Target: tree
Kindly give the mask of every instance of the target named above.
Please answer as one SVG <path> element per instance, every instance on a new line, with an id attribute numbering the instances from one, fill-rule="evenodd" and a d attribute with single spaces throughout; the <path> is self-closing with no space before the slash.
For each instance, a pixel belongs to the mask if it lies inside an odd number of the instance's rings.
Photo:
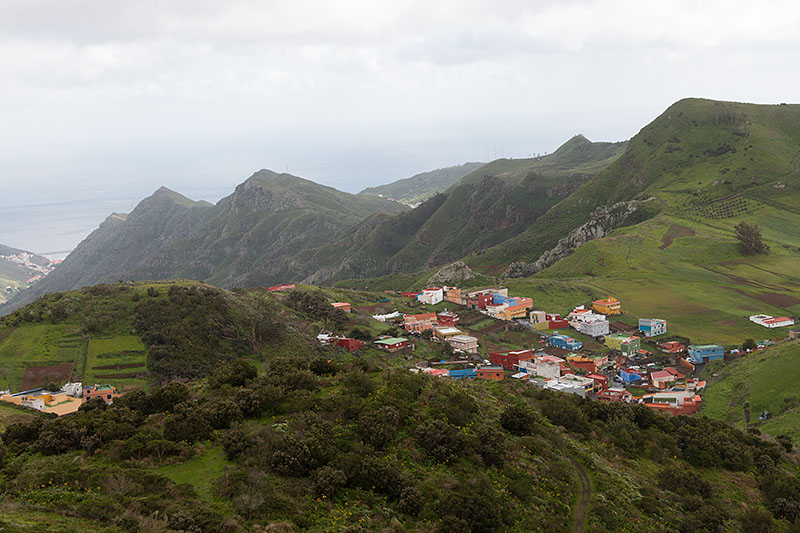
<path id="1" fill-rule="evenodd" d="M 744 342 L 741 347 L 743 351 L 749 351 L 757 348 L 757 344 L 756 343 L 752 338 L 747 338 Z"/>
<path id="2" fill-rule="evenodd" d="M 758 225 L 742 222 L 735 226 L 736 233 L 736 237 L 739 242 L 741 252 L 745 255 L 768 254 L 770 250 L 768 245 L 763 242 L 761 238 L 761 231 Z"/>

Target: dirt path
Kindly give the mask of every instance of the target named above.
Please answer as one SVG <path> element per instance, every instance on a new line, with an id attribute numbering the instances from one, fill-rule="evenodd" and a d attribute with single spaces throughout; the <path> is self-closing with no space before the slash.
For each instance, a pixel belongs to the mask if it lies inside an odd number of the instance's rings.
<path id="1" fill-rule="evenodd" d="M 573 512 L 573 526 L 572 531 L 576 533 L 584 533 L 586 526 L 586 520 L 589 508 L 591 493 L 591 484 L 588 475 L 582 465 L 572 456 L 567 453 L 567 457 L 577 471 L 581 487 Z"/>

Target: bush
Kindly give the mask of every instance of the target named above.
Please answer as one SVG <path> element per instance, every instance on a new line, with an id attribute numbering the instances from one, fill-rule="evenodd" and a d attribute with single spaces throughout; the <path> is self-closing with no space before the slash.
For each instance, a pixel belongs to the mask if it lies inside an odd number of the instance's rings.
<path id="1" fill-rule="evenodd" d="M 319 496 L 325 496 L 329 498 L 334 498 L 339 488 L 345 485 L 347 481 L 347 477 L 343 471 L 326 466 L 323 466 L 315 471 L 313 477 L 313 486 L 315 493 Z"/>
<path id="2" fill-rule="evenodd" d="M 503 428 L 513 434 L 519 436 L 528 435 L 532 434 L 536 423 L 536 419 L 535 415 L 530 409 L 516 405 L 511 405 L 502 412 L 500 418 L 500 423 Z"/>
<path id="3" fill-rule="evenodd" d="M 427 452 L 430 457 L 439 462 L 447 462 L 457 457 L 463 448 L 464 442 L 463 436 L 456 427 L 446 422 L 439 420 L 435 420 L 421 426 L 417 430 L 417 440 L 420 446 Z"/>

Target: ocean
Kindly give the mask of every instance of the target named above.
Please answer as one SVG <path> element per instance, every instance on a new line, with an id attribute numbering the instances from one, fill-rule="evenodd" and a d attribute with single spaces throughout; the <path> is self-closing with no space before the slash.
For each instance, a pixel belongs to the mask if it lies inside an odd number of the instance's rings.
<path id="1" fill-rule="evenodd" d="M 135 207 L 139 199 L 117 198 L 98 200 L 76 200 L 23 205 L 3 205 L 0 200 L 0 244 L 40 254 L 52 259 L 62 259 L 107 218 L 111 214 L 115 212 L 128 213 Z"/>

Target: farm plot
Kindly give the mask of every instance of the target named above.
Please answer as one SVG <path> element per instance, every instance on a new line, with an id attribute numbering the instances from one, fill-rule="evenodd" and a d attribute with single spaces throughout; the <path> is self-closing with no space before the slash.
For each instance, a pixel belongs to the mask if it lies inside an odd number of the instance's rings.
<path id="1" fill-rule="evenodd" d="M 86 385 L 91 385 L 97 383 L 110 383 L 121 389 L 141 387 L 145 387 L 147 383 L 146 350 L 140 338 L 136 336 L 129 335 L 106 338 L 90 338 L 87 353 L 86 367 L 83 380 Z"/>
<path id="2" fill-rule="evenodd" d="M 84 342 L 77 332 L 76 327 L 62 324 L 37 324 L 16 327 L 0 344 L 0 389 L 9 388 L 14 391 L 22 390 L 23 376 L 30 367 L 25 384 L 36 386 L 47 385 L 51 377 L 56 378 L 62 377 L 63 370 L 83 357 Z M 37 376 L 44 377 L 48 380 L 43 383 L 36 381 Z"/>

